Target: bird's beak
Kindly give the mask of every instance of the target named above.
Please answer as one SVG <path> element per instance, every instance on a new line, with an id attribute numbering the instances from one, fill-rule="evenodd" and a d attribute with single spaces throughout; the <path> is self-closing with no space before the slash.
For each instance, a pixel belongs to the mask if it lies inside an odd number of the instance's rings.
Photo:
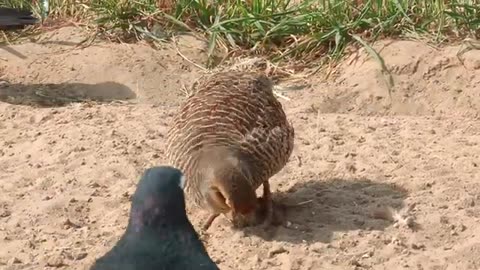
<path id="1" fill-rule="evenodd" d="M 179 184 L 181 189 L 183 190 L 185 187 L 186 182 L 186 178 L 185 175 L 182 175 L 180 179 L 180 184 Z"/>
<path id="2" fill-rule="evenodd" d="M 227 200 L 226 198 L 225 203 L 230 209 L 233 209 L 233 206 L 230 200 L 228 198 Z"/>

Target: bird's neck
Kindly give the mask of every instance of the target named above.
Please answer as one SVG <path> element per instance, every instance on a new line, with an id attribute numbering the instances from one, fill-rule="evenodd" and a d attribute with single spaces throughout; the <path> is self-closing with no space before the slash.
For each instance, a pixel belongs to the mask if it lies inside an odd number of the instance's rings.
<path id="1" fill-rule="evenodd" d="M 184 224 L 189 224 L 188 219 L 185 213 L 180 211 L 174 211 L 177 209 L 170 209 L 166 211 L 162 212 L 154 209 L 152 210 L 133 209 L 127 230 L 129 230 L 135 233 L 140 233 L 146 231 L 155 231 L 159 232 L 167 230 L 177 229 L 181 229 L 186 226 Z"/>

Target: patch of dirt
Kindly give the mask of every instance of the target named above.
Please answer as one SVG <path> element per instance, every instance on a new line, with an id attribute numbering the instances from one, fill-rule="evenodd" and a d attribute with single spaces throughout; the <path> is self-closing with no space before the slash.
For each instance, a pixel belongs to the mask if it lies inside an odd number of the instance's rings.
<path id="1" fill-rule="evenodd" d="M 123 100 L 136 96 L 138 102 L 146 102 L 161 105 L 175 105 L 180 101 L 179 97 L 185 96 L 183 88 L 190 86 L 199 70 L 179 55 L 171 44 L 166 44 L 159 50 L 154 50 L 145 44 L 141 45 L 117 44 L 98 42 L 85 48 L 78 44 L 86 39 L 86 35 L 75 28 L 69 27 L 40 36 L 37 42 L 0 48 L 0 72 L 2 79 L 6 79 L 13 84 L 17 99 L 25 100 L 25 96 L 32 96 L 27 92 L 42 90 L 45 96 L 59 98 L 59 92 L 71 99 L 87 98 L 87 94 L 92 94 L 92 88 L 102 92 L 99 96 L 89 96 L 94 100 Z M 204 42 L 189 36 L 184 36 L 178 43 L 183 56 L 202 65 L 206 60 Z M 90 84 L 90 90 L 79 91 L 74 89 L 69 89 L 58 91 L 43 84 L 59 84 L 63 86 L 74 83 Z M 107 89 L 99 83 L 114 83 L 124 85 L 113 92 L 111 88 Z M 4 90 L 0 95 L 0 99 L 6 99 Z M 42 95 L 34 94 L 34 99 Z M 33 83 L 36 87 L 28 87 Z M 35 102 L 27 98 L 30 103 Z"/>
<path id="2" fill-rule="evenodd" d="M 458 116 L 467 117 L 477 117 L 480 110 L 480 56 L 476 50 L 471 50 L 457 57 L 457 53 L 465 47 L 462 45 L 443 48 L 434 48 L 423 43 L 412 41 L 384 41 L 375 46 L 385 60 L 387 68 L 391 72 L 394 83 L 390 98 L 387 86 L 387 76 L 382 73 L 379 63 L 362 50 L 358 53 L 350 56 L 335 72 L 335 81 L 314 89 L 318 99 L 318 106 L 324 113 L 354 113 L 364 115 Z"/>
<path id="3" fill-rule="evenodd" d="M 270 181 L 276 198 L 288 204 L 302 204 L 287 212 L 287 224 L 268 234 L 257 228 L 233 230 L 224 218 L 216 219 L 205 239 L 207 249 L 220 268 L 241 270 L 254 269 L 478 269 L 480 265 L 480 230 L 477 225 L 480 217 L 480 189 L 478 185 L 480 157 L 480 126 L 477 118 L 480 107 L 479 74 L 480 58 L 474 50 L 463 55 L 465 66 L 456 60 L 457 47 L 434 49 L 417 41 L 385 42 L 381 53 L 392 72 L 396 83 L 391 104 L 378 64 L 363 52 L 346 60 L 338 69 L 334 80 L 324 81 L 320 73 L 309 79 L 310 87 L 285 92 L 291 101 L 281 100 L 296 129 L 296 148 L 287 166 Z M 40 42 L 10 46 L 8 51 L 0 47 L 0 78 L 9 81 L 0 87 L 0 269 L 86 269 L 115 243 L 126 227 L 131 195 L 139 176 L 146 167 L 164 163 L 164 136 L 177 106 L 185 96 L 181 87 L 189 86 L 201 73 L 167 44 L 164 49 L 155 50 L 143 44 L 134 45 L 98 43 L 86 48 L 78 48 L 60 41 L 79 42 L 85 37 L 75 29 L 65 28 L 42 36 Z M 203 43 L 187 37 L 178 46 L 184 56 L 200 64 L 205 62 Z M 206 213 L 195 211 L 188 214 L 197 228 L 206 217 Z M 86 99 L 102 101 L 98 103 L 67 103 Z M 24 55 L 24 59 L 12 54 L 12 50 Z M 388 207 L 403 214 L 388 213 Z"/>

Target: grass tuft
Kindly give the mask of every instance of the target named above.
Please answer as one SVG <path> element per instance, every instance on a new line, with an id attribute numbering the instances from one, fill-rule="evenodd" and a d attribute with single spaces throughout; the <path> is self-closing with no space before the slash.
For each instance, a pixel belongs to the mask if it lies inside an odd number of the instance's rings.
<path id="1" fill-rule="evenodd" d="M 308 62 L 323 56 L 336 60 L 343 55 L 347 46 L 353 44 L 364 47 L 386 69 L 382 59 L 369 44 L 381 37 L 427 37 L 431 42 L 438 43 L 449 42 L 469 38 L 478 38 L 480 31 L 480 0 L 459 0 L 443 1 L 409 0 L 309 0 L 302 1 L 278 0 L 127 0 L 51 0 L 49 18 L 72 17 L 87 20 L 96 24 L 101 31 L 116 36 L 123 41 L 144 39 L 165 40 L 180 31 L 193 31 L 203 34 L 209 43 L 209 59 L 212 59 L 218 50 L 222 50 L 231 55 L 239 54 L 266 55 L 272 62 L 297 61 Z M 31 0 L 5 0 L 7 6 L 28 6 Z M 41 14 L 41 8 L 38 3 L 31 6 L 36 14 Z"/>

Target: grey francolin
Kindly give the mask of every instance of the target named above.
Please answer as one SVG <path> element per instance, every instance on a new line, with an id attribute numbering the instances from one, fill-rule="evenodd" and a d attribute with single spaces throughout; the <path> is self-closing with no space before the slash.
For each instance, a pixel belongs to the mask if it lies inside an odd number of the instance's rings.
<path id="1" fill-rule="evenodd" d="M 197 206 L 210 211 L 210 216 L 203 226 L 206 231 L 217 216 L 230 214 L 234 221 L 237 216 L 252 216 L 260 206 L 259 202 L 264 202 L 264 227 L 272 223 L 273 209 L 269 179 L 285 166 L 292 152 L 294 144 L 294 128 L 288 121 L 281 104 L 273 95 L 273 82 L 265 76 L 254 73 L 234 72 L 224 72 L 215 74 L 199 82 L 194 86 L 193 93 L 180 108 L 179 112 L 174 117 L 172 125 L 167 134 L 166 156 L 171 165 L 180 169 L 185 173 L 186 179 L 185 191 L 188 199 Z M 256 189 L 263 184 L 263 199 L 257 199 Z"/>

